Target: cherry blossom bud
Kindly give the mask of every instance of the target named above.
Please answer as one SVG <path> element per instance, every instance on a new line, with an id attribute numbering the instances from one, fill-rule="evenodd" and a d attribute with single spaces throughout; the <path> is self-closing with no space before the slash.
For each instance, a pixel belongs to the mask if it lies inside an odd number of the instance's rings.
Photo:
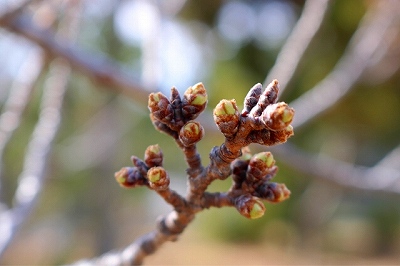
<path id="1" fill-rule="evenodd" d="M 247 94 L 244 100 L 244 107 L 241 115 L 243 116 L 247 116 L 249 112 L 253 109 L 252 108 L 256 106 L 259 99 L 262 93 L 262 84 L 260 83 L 258 83 L 252 87 Z"/>
<path id="2" fill-rule="evenodd" d="M 251 159 L 249 163 L 249 166 L 247 170 L 247 174 L 249 178 L 253 178 L 257 180 L 263 179 L 265 178 L 270 179 L 275 175 L 277 171 L 277 167 L 275 165 L 274 167 L 275 161 L 271 152 L 262 152 L 261 153 L 255 154 Z"/>
<path id="3" fill-rule="evenodd" d="M 261 115 L 262 113 L 266 108 L 268 106 L 276 102 L 277 97 L 279 89 L 278 86 L 278 81 L 275 79 L 270 83 L 260 97 L 258 101 L 256 106 L 251 110 L 250 115 L 256 117 Z"/>
<path id="4" fill-rule="evenodd" d="M 133 187 L 146 184 L 146 182 L 145 178 L 141 175 L 140 170 L 136 167 L 123 167 L 123 168 L 114 174 L 114 176 L 116 180 L 120 185 L 121 186 L 127 188 L 133 188 Z"/>
<path id="5" fill-rule="evenodd" d="M 167 189 L 170 183 L 170 179 L 166 171 L 163 167 L 153 167 L 148 170 L 147 175 L 148 180 L 151 188 L 158 191 Z"/>
<path id="6" fill-rule="evenodd" d="M 224 135 L 224 136 L 228 138 L 234 136 L 238 130 L 239 126 L 240 119 L 240 115 L 237 107 L 235 99 L 229 100 L 224 99 L 219 102 L 213 112 L 214 120 L 217 125 L 219 129 Z"/>
<path id="7" fill-rule="evenodd" d="M 174 114 L 173 109 L 170 103 L 170 102 L 166 96 L 160 92 L 156 92 L 158 93 L 153 93 L 149 94 L 148 107 L 152 116 L 152 119 L 155 119 L 164 123 L 170 123 L 174 118 Z"/>
<path id="8" fill-rule="evenodd" d="M 151 168 L 151 167 L 158 166 L 162 166 L 163 158 L 163 154 L 158 144 L 154 145 L 149 145 L 145 151 L 144 160 L 147 166 Z"/>
<path id="9" fill-rule="evenodd" d="M 200 82 L 190 87 L 185 91 L 182 102 L 182 113 L 186 120 L 192 120 L 198 117 L 198 116 L 205 108 L 207 103 L 208 97 L 204 85 Z"/>
<path id="10" fill-rule="evenodd" d="M 198 122 L 194 121 L 188 121 L 181 129 L 179 133 L 179 139 L 185 147 L 191 146 L 201 140 L 204 134 L 204 130 L 202 126 Z"/>
<path id="11" fill-rule="evenodd" d="M 255 219 L 259 218 L 263 216 L 266 210 L 263 202 L 258 198 L 249 194 L 245 194 L 238 197 L 235 201 L 235 206 L 239 213 L 245 217 L 251 219 Z"/>
<path id="12" fill-rule="evenodd" d="M 291 123 L 294 116 L 294 109 L 289 107 L 286 103 L 282 102 L 278 102 L 280 103 L 273 104 L 266 107 L 262 114 L 262 120 L 266 127 L 271 130 L 273 131 L 277 131 L 285 129 Z"/>
<path id="13" fill-rule="evenodd" d="M 285 200 L 289 198 L 291 193 L 289 189 L 287 188 L 285 184 L 279 183 L 269 182 L 265 182 L 265 183 L 257 188 L 257 195 L 261 197 L 261 198 L 270 202 L 277 203 Z"/>

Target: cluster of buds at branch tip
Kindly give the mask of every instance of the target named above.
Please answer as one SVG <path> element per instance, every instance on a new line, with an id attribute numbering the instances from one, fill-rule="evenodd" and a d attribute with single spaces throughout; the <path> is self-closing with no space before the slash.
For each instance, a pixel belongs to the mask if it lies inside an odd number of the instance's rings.
<path id="1" fill-rule="evenodd" d="M 213 112 L 214 121 L 223 135 L 227 138 L 233 137 L 238 130 L 240 120 L 240 116 L 235 99 L 229 100 L 224 99 L 219 102 L 215 108 Z"/>
<path id="2" fill-rule="evenodd" d="M 153 167 L 148 170 L 147 175 L 150 187 L 155 190 L 158 191 L 166 190 L 168 188 L 170 183 L 170 179 L 166 171 L 163 167 Z"/>
<path id="3" fill-rule="evenodd" d="M 187 147 L 192 145 L 196 143 L 201 140 L 204 134 L 204 130 L 202 126 L 198 122 L 194 121 L 189 121 L 182 127 L 179 133 L 179 139 L 184 146 Z"/>
<path id="4" fill-rule="evenodd" d="M 239 213 L 245 217 L 251 219 L 256 219 L 262 217 L 264 214 L 266 209 L 264 203 L 258 198 L 249 194 L 245 194 L 240 196 L 235 199 L 235 206 Z"/>
<path id="5" fill-rule="evenodd" d="M 156 129 L 157 129 L 174 137 L 176 135 L 172 132 L 178 132 L 187 122 L 196 118 L 204 111 L 207 103 L 207 94 L 203 84 L 201 83 L 197 83 L 186 90 L 182 100 L 176 87 L 171 87 L 171 95 L 169 100 L 162 92 L 153 93 L 149 94 L 148 107 L 150 111 L 150 116 Z"/>

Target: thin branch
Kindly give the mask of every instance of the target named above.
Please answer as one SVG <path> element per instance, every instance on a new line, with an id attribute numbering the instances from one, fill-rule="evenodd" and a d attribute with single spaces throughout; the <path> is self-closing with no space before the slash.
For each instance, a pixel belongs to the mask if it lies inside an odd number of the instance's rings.
<path id="1" fill-rule="evenodd" d="M 1 214 L 2 225 L 2 232 L 8 232 L 0 235 L 0 254 L 3 253 L 27 216 L 29 215 L 36 203 L 43 186 L 48 155 L 51 149 L 51 145 L 59 127 L 61 118 L 61 110 L 62 102 L 70 70 L 64 62 L 57 61 L 52 64 L 50 73 L 50 77 L 47 82 L 45 88 L 39 120 L 35 128 L 28 146 L 23 169 L 18 181 L 18 185 L 15 195 L 13 208 Z"/>
<path id="2" fill-rule="evenodd" d="M 332 106 L 345 95 L 346 95 L 359 78 L 368 65 L 369 60 L 372 56 L 379 48 L 385 34 L 387 30 L 394 22 L 398 21 L 398 15 L 400 11 L 400 1 L 382 1 L 377 8 L 371 8 L 363 19 L 358 29 L 354 34 L 346 51 L 333 70 L 325 79 L 320 82 L 313 88 L 292 102 L 291 105 L 296 111 L 296 117 L 293 122 L 293 127 L 297 129 L 310 121 Z"/>
<path id="3" fill-rule="evenodd" d="M 147 102 L 149 90 L 141 85 L 125 70 L 116 62 L 106 56 L 99 54 L 91 54 L 86 51 L 80 50 L 71 44 L 58 40 L 53 33 L 39 29 L 25 14 L 13 19 L 0 21 L 0 26 L 25 37 L 39 45 L 48 53 L 55 57 L 59 57 L 63 58 L 74 68 L 92 78 L 100 84 L 117 93 L 121 93 L 134 100 L 139 104 Z"/>
<path id="4" fill-rule="evenodd" d="M 291 80 L 301 58 L 318 30 L 322 24 L 325 14 L 328 8 L 329 0 L 308 0 L 305 4 L 301 17 L 300 17 L 290 35 L 281 49 L 278 55 L 275 63 L 265 80 L 264 85 L 269 84 L 274 79 L 280 80 L 280 94 L 281 96 L 287 85 Z"/>
<path id="5" fill-rule="evenodd" d="M 43 65 L 43 61 L 40 54 L 38 53 L 37 49 L 31 49 L 26 57 L 24 62 L 20 68 L 18 75 L 15 79 L 9 91 L 9 95 L 3 108 L 3 112 L 0 117 L 0 174 L 1 172 L 1 165 L 5 147 L 11 138 L 14 131 L 20 124 L 22 115 L 28 103 L 30 94 L 33 90 L 33 86 L 40 75 Z"/>
<path id="6" fill-rule="evenodd" d="M 304 173 L 324 179 L 335 183 L 347 188 L 353 188 L 361 190 L 378 191 L 400 194 L 400 170 L 393 167 L 394 165 L 398 165 L 398 160 L 400 156 L 400 145 L 380 161 L 381 162 L 372 167 L 358 166 L 335 159 L 325 155 L 312 155 L 303 151 L 288 143 L 277 149 L 273 149 L 275 155 L 280 155 L 292 167 Z M 391 161 L 396 160 L 394 164 Z"/>

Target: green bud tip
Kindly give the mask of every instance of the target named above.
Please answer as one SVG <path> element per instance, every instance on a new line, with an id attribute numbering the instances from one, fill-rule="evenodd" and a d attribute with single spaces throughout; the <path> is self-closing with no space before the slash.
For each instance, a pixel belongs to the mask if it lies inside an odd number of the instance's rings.
<path id="1" fill-rule="evenodd" d="M 153 183 L 159 181 L 160 179 L 160 172 L 158 171 L 151 171 L 151 172 L 148 177 L 149 181 Z"/>
<path id="2" fill-rule="evenodd" d="M 206 103 L 207 101 L 207 96 L 200 94 L 198 94 L 198 96 L 197 94 L 192 102 L 193 105 L 202 105 Z"/>
<path id="3" fill-rule="evenodd" d="M 237 109 L 235 107 L 236 103 L 234 99 L 230 100 L 226 100 L 224 99 L 223 101 L 222 99 L 216 107 L 214 113 L 216 116 L 227 115 L 231 115 L 235 114 L 236 110 Z"/>
<path id="4" fill-rule="evenodd" d="M 195 133 L 193 134 L 198 135 L 200 130 L 199 126 L 196 123 L 191 122 L 187 123 L 184 127 L 184 130 L 190 132 Z"/>
<path id="5" fill-rule="evenodd" d="M 293 118 L 294 114 L 293 110 L 290 108 L 288 107 L 284 109 L 282 116 L 282 121 L 285 123 L 291 122 Z"/>
<path id="6" fill-rule="evenodd" d="M 265 207 L 260 205 L 263 203 L 256 202 L 253 206 L 249 214 L 250 215 L 250 219 L 255 219 L 259 218 L 263 216 L 265 212 Z"/>
<path id="7" fill-rule="evenodd" d="M 155 144 L 157 145 L 152 145 L 148 147 L 148 151 L 151 153 L 155 154 L 159 154 L 161 152 L 160 149 L 159 145 Z"/>
<path id="8" fill-rule="evenodd" d="M 268 168 L 272 167 L 274 165 L 275 161 L 271 152 L 262 152 L 255 155 L 253 156 L 257 159 L 264 161 L 265 163 Z"/>

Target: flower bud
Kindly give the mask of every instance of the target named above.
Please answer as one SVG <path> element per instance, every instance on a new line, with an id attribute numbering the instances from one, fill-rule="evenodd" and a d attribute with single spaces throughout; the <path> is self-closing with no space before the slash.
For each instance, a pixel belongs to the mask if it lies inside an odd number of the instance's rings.
<path id="1" fill-rule="evenodd" d="M 158 144 L 154 145 L 149 145 L 145 151 L 144 160 L 147 166 L 151 168 L 152 167 L 158 166 L 162 166 L 163 158 L 163 154 Z"/>
<path id="2" fill-rule="evenodd" d="M 249 194 L 245 194 L 238 197 L 235 201 L 235 206 L 239 213 L 245 217 L 251 219 L 255 219 L 259 218 L 263 216 L 266 210 L 264 204 L 260 199 Z"/>
<path id="3" fill-rule="evenodd" d="M 198 117 L 199 114 L 205 109 L 207 102 L 208 97 L 204 85 L 200 82 L 187 89 L 184 94 L 182 102 L 182 113 L 186 120 L 192 120 Z"/>
<path id="4" fill-rule="evenodd" d="M 236 103 L 235 99 L 229 100 L 224 99 L 219 102 L 214 110 L 213 114 L 214 120 L 218 127 L 221 132 L 226 138 L 233 137 L 239 129 L 240 115 Z"/>
<path id="5" fill-rule="evenodd" d="M 262 120 L 266 127 L 271 130 L 273 131 L 277 131 L 285 129 L 291 123 L 294 116 L 294 109 L 290 108 L 287 104 L 283 102 L 278 102 L 280 103 L 273 104 L 266 107 L 262 114 Z"/>
<path id="6" fill-rule="evenodd" d="M 167 189 L 170 183 L 170 180 L 168 175 L 166 171 L 163 167 L 153 167 L 148 170 L 147 174 L 147 178 L 149 182 L 151 188 L 158 191 Z"/>
<path id="7" fill-rule="evenodd" d="M 143 177 L 140 173 L 139 169 L 136 167 L 124 167 L 114 174 L 114 176 L 116 180 L 120 185 L 121 186 L 127 188 L 132 188 L 139 185 L 143 185 L 146 183 L 144 178 Z"/>
<path id="8" fill-rule="evenodd" d="M 257 188 L 257 195 L 263 199 L 268 201 L 270 202 L 277 203 L 285 200 L 289 198 L 291 193 L 289 189 L 287 188 L 285 184 L 282 183 L 266 182 L 265 183 Z"/>
<path id="9" fill-rule="evenodd" d="M 290 125 L 287 126 L 287 127 L 282 130 L 278 131 L 270 131 L 270 136 L 269 143 L 265 144 L 269 146 L 270 146 L 278 144 L 285 143 L 289 137 L 293 136 L 294 134 L 293 127 Z"/>
<path id="10" fill-rule="evenodd" d="M 260 83 L 258 83 L 252 87 L 247 94 L 244 100 L 244 107 L 241 115 L 243 116 L 247 116 L 249 112 L 253 109 L 252 108 L 256 106 L 259 99 L 262 93 L 262 84 Z"/>
<path id="11" fill-rule="evenodd" d="M 153 93 L 149 94 L 148 107 L 152 116 L 152 119 L 155 119 L 164 123 L 168 123 L 172 121 L 174 117 L 174 114 L 172 106 L 171 106 L 170 102 L 166 96 L 160 92 L 156 92 L 158 93 Z"/>
<path id="12" fill-rule="evenodd" d="M 198 122 L 194 121 L 188 121 L 180 130 L 179 135 L 179 139 L 185 147 L 191 146 L 201 140 L 204 134 L 204 130 L 202 126 Z"/>
<path id="13" fill-rule="evenodd" d="M 256 117 L 260 116 L 262 113 L 266 108 L 268 106 L 276 102 L 277 97 L 279 89 L 278 86 L 278 81 L 275 79 L 270 83 L 260 97 L 258 101 L 256 106 L 251 110 L 250 115 Z"/>
<path id="14" fill-rule="evenodd" d="M 277 167 L 275 165 L 274 167 L 275 161 L 271 152 L 262 152 L 257 154 L 252 157 L 249 163 L 249 166 L 247 170 L 247 174 L 249 178 L 253 178 L 257 180 L 263 179 L 266 178 L 270 179 L 275 175 L 277 171 Z"/>

